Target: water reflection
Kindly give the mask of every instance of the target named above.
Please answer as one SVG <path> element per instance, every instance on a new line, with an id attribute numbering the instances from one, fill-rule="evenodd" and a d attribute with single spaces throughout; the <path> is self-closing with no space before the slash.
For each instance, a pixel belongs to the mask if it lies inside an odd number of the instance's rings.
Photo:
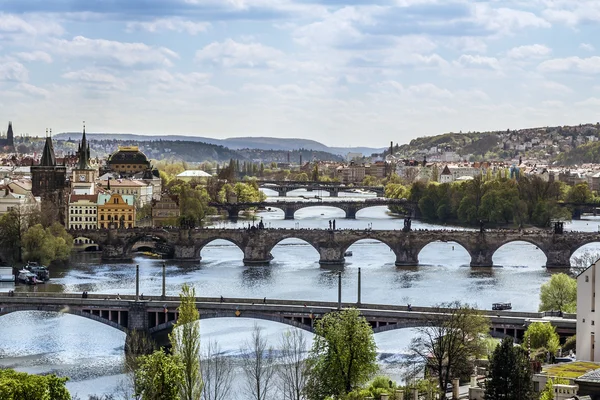
<path id="1" fill-rule="evenodd" d="M 247 288 L 258 288 L 263 287 L 268 284 L 272 282 L 272 266 L 252 266 L 254 267 L 249 267 L 242 271 L 242 285 Z"/>

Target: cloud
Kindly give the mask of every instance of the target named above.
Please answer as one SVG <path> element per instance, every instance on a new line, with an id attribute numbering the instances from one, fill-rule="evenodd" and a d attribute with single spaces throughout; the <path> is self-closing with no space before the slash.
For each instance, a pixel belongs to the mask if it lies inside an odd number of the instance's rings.
<path id="1" fill-rule="evenodd" d="M 63 34 L 64 30 L 61 25 L 54 21 L 40 16 L 28 16 L 26 19 L 12 14 L 0 13 L 0 35 L 5 34 L 19 34 L 33 36 L 41 36 L 45 35 L 54 36 L 59 36 Z"/>
<path id="2" fill-rule="evenodd" d="M 600 5 L 598 2 L 590 0 L 575 1 L 569 0 L 556 0 L 544 2 L 548 6 L 542 13 L 544 17 L 553 22 L 563 23 L 563 24 L 574 27 L 583 24 L 592 23 L 600 21 Z"/>
<path id="3" fill-rule="evenodd" d="M 70 80 L 84 83 L 96 88 L 110 90 L 119 89 L 125 89 L 126 86 L 122 79 L 118 78 L 114 75 L 107 71 L 96 69 L 85 69 L 81 70 L 73 71 L 62 74 L 62 78 Z"/>
<path id="4" fill-rule="evenodd" d="M 586 43 L 581 43 L 579 46 L 580 49 L 591 52 L 595 50 L 595 48 L 592 44 Z"/>
<path id="5" fill-rule="evenodd" d="M 48 53 L 41 51 L 37 50 L 39 51 L 25 52 L 20 52 L 14 55 L 18 58 L 24 61 L 33 62 L 39 61 L 47 63 L 52 63 L 52 58 Z"/>
<path id="6" fill-rule="evenodd" d="M 164 47 L 149 46 L 143 43 L 133 43 L 114 41 L 102 39 L 92 39 L 81 36 L 77 36 L 71 40 L 53 39 L 48 43 L 47 50 L 70 58 L 76 58 L 91 59 L 102 65 L 110 65 L 128 67 L 169 66 L 173 65 L 172 60 L 178 58 L 178 54 Z"/>
<path id="7" fill-rule="evenodd" d="M 24 92 L 34 97 L 41 97 L 46 98 L 50 96 L 50 92 L 48 90 L 29 84 L 30 83 L 21 82 L 15 87 L 19 91 Z"/>
<path id="8" fill-rule="evenodd" d="M 507 52 L 508 57 L 515 59 L 520 59 L 537 58 L 544 57 L 550 54 L 553 51 L 545 45 L 535 44 L 533 45 L 526 45 L 515 47 Z"/>
<path id="9" fill-rule="evenodd" d="M 145 22 L 143 21 L 137 21 L 127 22 L 126 29 L 131 32 L 132 31 L 141 30 L 155 33 L 165 31 L 185 32 L 191 35 L 195 35 L 201 32 L 204 32 L 212 25 L 208 22 L 196 22 L 176 17 L 172 18 L 163 18 Z"/>
<path id="10" fill-rule="evenodd" d="M 548 60 L 541 63 L 538 67 L 539 70 L 543 72 L 576 72 L 588 74 L 596 74 L 600 73 L 600 57 L 596 56 L 587 58 L 582 58 L 575 56 L 570 57 Z"/>
<path id="11" fill-rule="evenodd" d="M 553 91 L 565 93 L 572 93 L 573 91 L 572 89 L 565 85 L 552 81 L 546 81 L 542 83 L 542 87 L 548 90 Z"/>
<path id="12" fill-rule="evenodd" d="M 463 54 L 458 59 L 454 61 L 454 64 L 461 67 L 470 68 L 478 68 L 491 69 L 496 70 L 500 68 L 499 62 L 496 58 L 477 55 L 473 55 Z"/>
<path id="13" fill-rule="evenodd" d="M 0 62 L 0 81 L 11 81 L 22 82 L 28 80 L 28 70 L 21 63 L 14 61 L 9 61 L 7 62 Z"/>
<path id="14" fill-rule="evenodd" d="M 269 69 L 282 67 L 281 60 L 285 54 L 279 50 L 256 42 L 250 43 L 245 43 L 237 42 L 232 39 L 227 39 L 222 42 L 214 42 L 197 51 L 195 56 L 195 60 L 200 63 L 210 64 L 225 68 L 267 68 Z"/>

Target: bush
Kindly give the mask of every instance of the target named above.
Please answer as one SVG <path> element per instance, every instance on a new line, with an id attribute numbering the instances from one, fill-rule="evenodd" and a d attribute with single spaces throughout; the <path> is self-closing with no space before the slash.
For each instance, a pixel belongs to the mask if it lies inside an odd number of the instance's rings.
<path id="1" fill-rule="evenodd" d="M 576 350 L 576 335 L 573 335 L 566 340 L 562 348 L 563 354 L 572 350 L 574 353 Z"/>

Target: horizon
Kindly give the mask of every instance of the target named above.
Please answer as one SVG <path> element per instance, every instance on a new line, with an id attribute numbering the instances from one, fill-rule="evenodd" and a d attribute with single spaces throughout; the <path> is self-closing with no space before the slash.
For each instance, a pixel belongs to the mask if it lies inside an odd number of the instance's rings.
<path id="1" fill-rule="evenodd" d="M 552 1 L 382 0 L 345 2 L 325 0 L 131 0 L 126 3 L 67 0 L 58 3 L 3 0 L 0 60 L 0 84 L 3 119 L 15 121 L 15 135 L 43 136 L 46 126 L 57 132 L 77 132 L 85 119 L 89 129 L 98 132 L 137 132 L 141 135 L 180 135 L 221 139 L 237 137 L 265 137 L 314 140 L 332 147 L 378 147 L 371 143 L 408 143 L 415 138 L 451 132 L 488 131 L 577 124 L 581 121 L 594 121 L 600 101 L 597 84 L 600 40 L 594 33 L 595 23 L 600 22 L 600 4 L 593 2 Z"/>

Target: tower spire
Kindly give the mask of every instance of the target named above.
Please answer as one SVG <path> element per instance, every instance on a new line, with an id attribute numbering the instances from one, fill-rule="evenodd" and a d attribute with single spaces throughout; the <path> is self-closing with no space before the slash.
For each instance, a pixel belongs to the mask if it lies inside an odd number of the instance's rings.
<path id="1" fill-rule="evenodd" d="M 78 165 L 78 169 L 82 170 L 91 169 L 89 162 L 90 154 L 90 150 L 89 145 L 87 141 L 85 129 L 85 121 L 83 121 L 83 127 L 82 138 L 81 142 L 79 146 L 78 154 L 79 160 Z"/>

